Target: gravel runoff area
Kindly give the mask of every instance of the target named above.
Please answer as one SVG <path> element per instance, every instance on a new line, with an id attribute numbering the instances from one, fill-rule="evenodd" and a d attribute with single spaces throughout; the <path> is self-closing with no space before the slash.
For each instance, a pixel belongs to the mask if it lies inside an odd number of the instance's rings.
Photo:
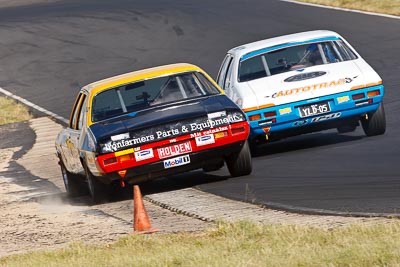
<path id="1" fill-rule="evenodd" d="M 40 249 L 54 249 L 76 241 L 95 244 L 111 242 L 122 236 L 133 233 L 133 204 L 131 199 L 127 198 L 99 205 L 90 205 L 87 197 L 71 199 L 67 198 L 65 192 L 59 168 L 55 154 L 54 141 L 62 126 L 46 117 L 31 119 L 28 123 L 4 125 L 0 127 L 0 208 L 2 212 L 0 223 L 0 256 Z M 161 233 L 187 231 L 201 231 L 217 220 L 235 221 L 246 220 L 263 223 L 308 225 L 326 228 L 338 227 L 356 223 L 390 223 L 391 219 L 313 215 L 304 215 L 268 209 L 251 204 L 227 199 L 191 188 L 145 195 L 144 203 L 154 228 L 160 229 Z"/>

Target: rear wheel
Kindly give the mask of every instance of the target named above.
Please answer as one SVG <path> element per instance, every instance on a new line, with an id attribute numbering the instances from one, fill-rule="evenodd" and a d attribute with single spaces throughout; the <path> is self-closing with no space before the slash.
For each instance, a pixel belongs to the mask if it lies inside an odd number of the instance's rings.
<path id="1" fill-rule="evenodd" d="M 384 107 L 382 102 L 379 107 L 375 112 L 371 112 L 367 114 L 367 118 L 362 118 L 361 120 L 362 126 L 364 131 L 367 136 L 372 136 L 384 134 L 386 129 L 386 121 Z"/>
<path id="2" fill-rule="evenodd" d="M 256 139 L 252 139 L 247 142 L 249 142 L 249 146 L 250 152 L 252 156 L 257 157 L 259 154 L 259 147 L 258 149 L 259 144 L 258 144 Z"/>
<path id="3" fill-rule="evenodd" d="M 342 125 L 344 126 L 339 126 L 337 129 L 338 133 L 345 133 L 354 132 L 356 130 L 357 126 L 358 125 Z"/>
<path id="4" fill-rule="evenodd" d="M 246 141 L 239 152 L 232 155 L 228 158 L 226 160 L 227 166 L 231 176 L 235 177 L 247 175 L 251 173 L 252 171 L 252 165 L 250 149 L 248 143 L 247 139 Z"/>
<path id="5" fill-rule="evenodd" d="M 91 173 L 87 168 L 85 169 L 87 182 L 88 183 L 88 187 L 91 199 L 93 203 L 94 204 L 98 204 L 106 201 L 108 197 L 108 189 L 107 185 L 101 182 L 98 178 L 91 174 Z"/>
<path id="6" fill-rule="evenodd" d="M 73 197 L 81 196 L 86 194 L 86 192 L 85 188 L 82 184 L 82 178 L 67 171 L 64 165 L 61 162 L 61 171 L 65 188 L 68 195 L 68 196 Z"/>
<path id="7" fill-rule="evenodd" d="M 203 167 L 203 171 L 205 172 L 209 172 L 216 171 L 222 168 L 224 164 L 223 160 L 218 160 L 215 162 L 209 163 L 205 166 Z"/>

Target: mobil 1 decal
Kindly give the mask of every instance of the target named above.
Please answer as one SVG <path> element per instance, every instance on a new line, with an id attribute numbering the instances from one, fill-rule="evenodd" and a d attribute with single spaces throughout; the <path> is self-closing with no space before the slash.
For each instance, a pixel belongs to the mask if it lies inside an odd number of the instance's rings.
<path id="1" fill-rule="evenodd" d="M 144 129 L 123 134 L 116 135 L 109 138 L 112 139 L 104 143 L 100 144 L 103 153 L 114 152 L 128 147 L 137 146 L 165 139 L 168 139 L 183 135 L 196 133 L 208 130 L 214 130 L 233 123 L 245 121 L 244 115 L 240 112 L 233 112 L 229 113 L 223 112 L 216 112 L 203 117 L 166 124 L 150 126 Z M 200 140 L 204 142 L 212 142 L 212 140 Z"/>

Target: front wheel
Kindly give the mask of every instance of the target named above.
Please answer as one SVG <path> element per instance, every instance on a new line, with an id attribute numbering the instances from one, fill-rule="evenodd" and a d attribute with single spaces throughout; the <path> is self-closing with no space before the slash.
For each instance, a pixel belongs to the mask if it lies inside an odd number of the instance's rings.
<path id="1" fill-rule="evenodd" d="M 246 141 L 239 152 L 232 155 L 228 158 L 226 160 L 227 166 L 231 176 L 235 177 L 247 175 L 251 173 L 252 171 L 252 163 L 250 150 L 247 139 Z"/>
<path id="2" fill-rule="evenodd" d="M 386 129 L 386 121 L 384 108 L 383 103 L 381 103 L 378 109 L 374 112 L 372 112 L 368 113 L 366 118 L 362 118 L 361 121 L 362 126 L 364 131 L 367 136 L 374 136 L 384 134 Z"/>
<path id="3" fill-rule="evenodd" d="M 103 202 L 107 200 L 108 194 L 108 190 L 107 185 L 104 184 L 87 169 L 85 169 L 87 182 L 88 183 L 88 187 L 91 199 L 93 203 L 94 204 L 98 204 Z"/>

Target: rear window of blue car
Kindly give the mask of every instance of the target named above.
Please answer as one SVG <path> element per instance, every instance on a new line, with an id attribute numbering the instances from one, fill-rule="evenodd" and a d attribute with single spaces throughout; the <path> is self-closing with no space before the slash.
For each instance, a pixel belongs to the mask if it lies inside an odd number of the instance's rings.
<path id="1" fill-rule="evenodd" d="M 93 98 L 92 107 L 92 121 L 96 122 L 124 114 L 141 110 L 146 109 L 153 106 L 162 105 L 187 99 L 191 99 L 210 95 L 219 94 L 220 92 L 202 73 L 194 72 L 188 72 L 175 75 L 160 77 L 132 83 L 109 89 L 101 92 Z"/>
<path id="2" fill-rule="evenodd" d="M 291 46 L 282 46 L 282 48 L 274 49 L 265 53 L 259 54 L 245 59 L 240 62 L 239 71 L 239 82 L 243 82 L 274 75 L 298 69 L 302 69 L 317 65 L 328 64 L 356 59 L 357 57 L 355 53 L 341 40 L 337 40 L 333 41 L 328 41 Z"/>

